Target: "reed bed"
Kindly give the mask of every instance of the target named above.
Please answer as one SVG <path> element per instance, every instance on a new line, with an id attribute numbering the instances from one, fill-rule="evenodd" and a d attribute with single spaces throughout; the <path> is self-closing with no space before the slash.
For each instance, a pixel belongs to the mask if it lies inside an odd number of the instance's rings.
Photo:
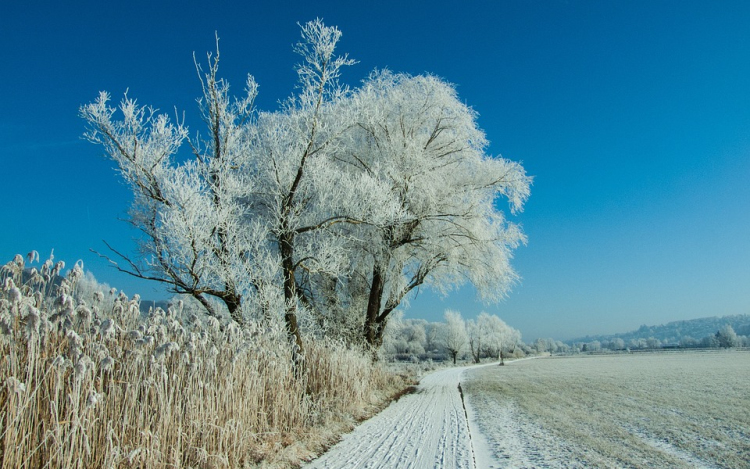
<path id="1" fill-rule="evenodd" d="M 24 270 L 23 259 L 19 256 L 2 268 L 3 287 L 0 296 L 0 460 L 2 468 L 199 468 L 292 467 L 323 449 L 355 421 L 374 411 L 406 386 L 404 380 L 373 363 L 368 354 L 334 342 L 308 340 L 303 371 L 293 365 L 283 328 L 256 324 L 241 328 L 212 319 L 185 318 L 179 303 L 165 311 L 155 308 L 145 318 L 139 311 L 139 298 L 95 292 L 90 302 L 74 299 L 75 284 L 83 269 L 76 265 L 59 285 L 51 287 L 52 271 L 60 265 L 45 264 L 40 272 Z"/>

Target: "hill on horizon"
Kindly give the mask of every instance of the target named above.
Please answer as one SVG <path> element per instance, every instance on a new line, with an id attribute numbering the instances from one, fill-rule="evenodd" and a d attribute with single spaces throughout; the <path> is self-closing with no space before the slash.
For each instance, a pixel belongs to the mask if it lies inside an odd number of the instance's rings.
<path id="1" fill-rule="evenodd" d="M 714 334 L 725 325 L 730 325 L 738 335 L 750 336 L 750 314 L 741 314 L 720 317 L 716 316 L 696 319 L 675 321 L 660 325 L 653 326 L 643 325 L 637 329 L 629 332 L 606 335 L 592 335 L 565 341 L 566 344 L 587 343 L 595 341 L 604 342 L 619 338 L 627 342 L 632 339 L 638 340 L 642 339 L 655 338 L 666 344 L 678 343 L 683 337 L 691 337 L 695 339 L 700 339 L 711 334 Z"/>

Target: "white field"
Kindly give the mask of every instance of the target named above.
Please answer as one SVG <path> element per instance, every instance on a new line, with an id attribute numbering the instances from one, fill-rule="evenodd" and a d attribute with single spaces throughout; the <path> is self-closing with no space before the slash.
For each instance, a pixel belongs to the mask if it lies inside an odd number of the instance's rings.
<path id="1" fill-rule="evenodd" d="M 608 355 L 549 358 L 518 361 L 503 367 L 491 366 L 466 370 L 461 379 L 473 431 L 477 457 L 477 467 L 494 468 L 631 468 L 653 467 L 666 468 L 750 468 L 750 352 L 731 351 Z"/>

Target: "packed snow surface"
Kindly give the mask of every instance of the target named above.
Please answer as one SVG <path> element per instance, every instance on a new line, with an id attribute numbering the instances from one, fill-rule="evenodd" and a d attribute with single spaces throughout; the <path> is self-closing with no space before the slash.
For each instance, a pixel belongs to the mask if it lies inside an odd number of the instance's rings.
<path id="1" fill-rule="evenodd" d="M 325 454 L 304 467 L 311 468 L 448 468 L 463 469 L 475 468 L 473 445 L 461 396 L 458 388 L 460 377 L 466 366 L 437 371 L 423 378 L 415 393 L 403 397 L 375 417 L 363 423 Z"/>

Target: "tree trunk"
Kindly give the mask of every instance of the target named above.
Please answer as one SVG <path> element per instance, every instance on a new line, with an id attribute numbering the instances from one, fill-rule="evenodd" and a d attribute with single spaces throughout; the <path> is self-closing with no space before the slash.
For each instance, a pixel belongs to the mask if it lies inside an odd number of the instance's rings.
<path id="1" fill-rule="evenodd" d="M 241 310 L 241 295 L 237 294 L 233 291 L 228 292 L 221 298 L 227 307 L 231 318 L 240 326 L 244 326 L 245 322 Z"/>
<path id="2" fill-rule="evenodd" d="M 299 330 L 296 314 L 296 282 L 294 270 L 293 253 L 293 237 L 290 235 L 283 235 L 279 241 L 280 252 L 282 259 L 282 265 L 284 280 L 284 297 L 286 306 L 285 321 L 287 330 L 290 340 L 294 342 L 297 348 L 294 355 L 296 362 L 299 355 L 301 357 L 303 353 L 303 344 Z"/>
<path id="3" fill-rule="evenodd" d="M 376 348 L 382 344 L 383 332 L 382 321 L 379 320 L 380 314 L 380 310 L 384 288 L 385 280 L 382 274 L 380 265 L 376 262 L 373 267 L 372 280 L 368 301 L 364 329 L 365 342 L 371 347 Z"/>
<path id="4" fill-rule="evenodd" d="M 470 343 L 471 354 L 474 361 L 474 363 L 479 364 L 480 362 L 481 348 L 481 341 L 476 341 L 476 348 L 473 346 L 471 342 Z"/>

